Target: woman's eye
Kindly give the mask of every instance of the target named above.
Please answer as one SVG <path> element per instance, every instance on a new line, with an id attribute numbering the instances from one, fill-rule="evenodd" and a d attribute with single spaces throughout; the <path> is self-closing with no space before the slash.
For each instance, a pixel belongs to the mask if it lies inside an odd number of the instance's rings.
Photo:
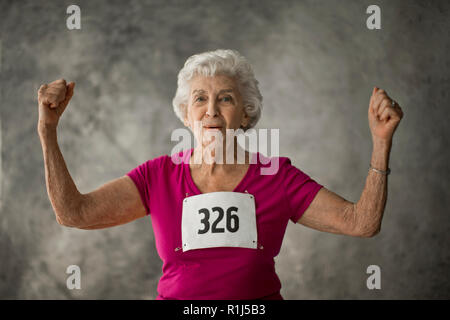
<path id="1" fill-rule="evenodd" d="M 227 97 L 223 97 L 222 100 L 224 100 L 226 102 L 231 102 L 232 98 L 229 96 L 225 96 Z"/>
<path id="2" fill-rule="evenodd" d="M 203 97 L 198 97 L 194 100 L 197 101 L 203 101 Z"/>

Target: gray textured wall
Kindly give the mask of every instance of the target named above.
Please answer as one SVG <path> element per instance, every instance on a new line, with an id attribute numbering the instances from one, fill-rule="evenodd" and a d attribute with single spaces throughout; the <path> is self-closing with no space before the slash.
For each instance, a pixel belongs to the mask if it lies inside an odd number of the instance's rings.
<path id="1" fill-rule="evenodd" d="M 372 148 L 367 119 L 368 102 L 374 85 L 383 88 L 401 104 L 405 115 L 395 135 L 391 154 L 388 198 L 381 233 L 374 238 L 362 239 L 323 233 L 290 223 L 277 264 L 277 270 L 283 284 L 282 293 L 286 299 L 385 299 L 450 298 L 449 189 L 449 122 L 450 20 L 449 1 L 254 1 L 109 1 L 0 1 L 1 131 L 0 299 L 136 298 L 154 299 L 162 265 L 156 253 L 150 219 L 140 219 L 126 225 L 103 230 L 86 231 L 61 227 L 56 221 L 46 193 L 42 150 L 36 130 L 38 115 L 36 92 L 40 84 L 62 77 L 77 83 L 74 96 L 60 122 L 58 139 L 69 170 L 79 190 L 85 193 L 125 173 L 146 160 L 170 152 L 174 144 L 169 140 L 172 130 L 182 125 L 171 110 L 171 100 L 176 90 L 176 75 L 187 57 L 195 53 L 220 48 L 235 48 L 249 59 L 261 84 L 265 108 L 258 128 L 281 128 L 281 155 L 290 156 L 294 164 L 331 190 L 351 201 L 357 202 L 363 189 Z M 370 31 L 365 26 L 367 5 L 376 3 L 382 8 L 382 30 Z M 73 2 L 81 7 L 82 29 L 70 31 L 66 28 L 66 8 Z M 382 274 L 382 290 L 367 290 L 365 269 L 372 264 L 380 265 Z M 66 289 L 66 266 L 78 264 L 82 272 L 82 290 Z"/>

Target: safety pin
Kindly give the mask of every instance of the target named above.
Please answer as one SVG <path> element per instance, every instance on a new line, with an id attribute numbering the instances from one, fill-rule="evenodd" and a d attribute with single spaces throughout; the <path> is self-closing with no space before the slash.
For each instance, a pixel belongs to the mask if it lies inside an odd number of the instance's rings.
<path id="1" fill-rule="evenodd" d="M 265 249 L 264 248 L 258 241 L 257 243 L 257 248 L 261 249 Z M 253 242 L 255 242 L 254 240 Z"/>

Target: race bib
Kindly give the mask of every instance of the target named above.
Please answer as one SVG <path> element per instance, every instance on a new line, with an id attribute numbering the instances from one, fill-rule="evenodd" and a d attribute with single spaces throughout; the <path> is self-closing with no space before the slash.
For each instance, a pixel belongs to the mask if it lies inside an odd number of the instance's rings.
<path id="1" fill-rule="evenodd" d="M 183 200 L 182 223 L 182 244 L 183 251 L 205 248 L 218 247 L 230 247 L 257 248 L 257 238 L 256 217 L 254 196 L 248 193 L 228 192 L 212 192 L 188 197 Z"/>

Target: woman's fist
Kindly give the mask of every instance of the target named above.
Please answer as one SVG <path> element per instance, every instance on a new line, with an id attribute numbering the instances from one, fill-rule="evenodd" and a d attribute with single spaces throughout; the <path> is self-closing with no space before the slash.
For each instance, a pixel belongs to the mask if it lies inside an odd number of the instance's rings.
<path id="1" fill-rule="evenodd" d="M 59 79 L 48 84 L 44 84 L 39 88 L 38 93 L 39 117 L 38 130 L 44 127 L 56 127 L 61 116 L 73 95 L 75 83 L 73 82 L 66 84 L 65 79 Z"/>
<path id="2" fill-rule="evenodd" d="M 374 87 L 370 101 L 368 115 L 369 125 L 372 135 L 373 140 L 391 141 L 394 133 L 399 123 L 403 116 L 403 112 L 400 106 L 396 103 L 393 104 L 393 101 L 384 90 Z"/>

